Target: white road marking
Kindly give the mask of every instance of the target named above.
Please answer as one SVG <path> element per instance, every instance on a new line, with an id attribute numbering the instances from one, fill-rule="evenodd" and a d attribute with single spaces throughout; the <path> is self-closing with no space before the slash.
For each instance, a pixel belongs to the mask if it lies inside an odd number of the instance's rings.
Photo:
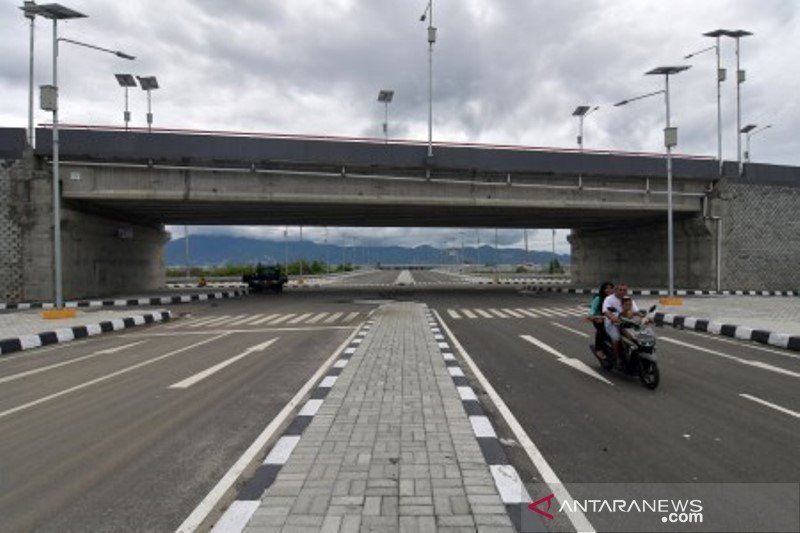
<path id="1" fill-rule="evenodd" d="M 108 380 L 159 361 L 173 355 L 187 351 L 227 336 L 228 334 L 224 333 L 173 351 L 168 353 L 142 362 L 111 373 L 106 375 L 49 395 L 5 411 L 0 412 L 0 418 L 10 415 L 41 404 L 68 394 Z"/>
<path id="2" fill-rule="evenodd" d="M 505 308 L 501 310 L 503 311 L 502 312 L 507 314 L 515 318 L 523 318 L 523 315 L 515 311 L 510 309 Z"/>
<path id="3" fill-rule="evenodd" d="M 540 318 L 544 316 L 544 314 L 540 309 L 536 308 L 528 308 L 527 311 L 535 317 Z"/>
<path id="4" fill-rule="evenodd" d="M 475 436 L 479 438 L 484 437 L 491 437 L 498 438 L 489 419 L 485 416 L 470 416 L 469 419 Z"/>
<path id="5" fill-rule="evenodd" d="M 520 335 L 521 338 L 545 351 L 549 352 L 557 357 L 558 361 L 596 379 L 609 385 L 613 386 L 613 383 L 609 381 L 579 359 L 567 357 L 559 352 L 554 348 L 539 340 L 529 335 Z"/>
<path id="6" fill-rule="evenodd" d="M 551 321 L 550 323 L 555 326 L 562 329 L 570 332 L 587 338 L 590 337 L 590 334 L 568 327 L 558 323 L 554 322 Z"/>
<path id="7" fill-rule="evenodd" d="M 763 362 L 745 359 L 702 347 L 683 342 L 672 338 L 662 336 L 658 340 L 664 341 L 684 347 L 707 353 L 737 362 L 741 364 L 758 368 L 796 378 L 800 378 L 800 373 L 792 371 Z"/>
<path id="8" fill-rule="evenodd" d="M 295 314 L 286 314 L 288 315 L 284 315 L 280 316 L 274 320 L 270 321 L 267 325 L 273 325 L 281 323 L 297 315 Z"/>
<path id="9" fill-rule="evenodd" d="M 277 314 L 270 314 L 250 324 L 252 326 L 259 325 L 274 319 L 279 316 L 281 315 Z"/>
<path id="10" fill-rule="evenodd" d="M 508 318 L 508 315 L 507 315 L 497 309 L 491 308 L 487 310 L 493 314 L 500 318 Z"/>
<path id="11" fill-rule="evenodd" d="M 447 311 L 450 316 L 455 319 L 460 319 L 461 317 L 456 311 L 452 309 L 448 309 Z"/>
<path id="12" fill-rule="evenodd" d="M 344 314 L 345 313 L 339 312 L 332 314 L 332 315 L 323 321 L 327 324 L 335 322 L 338 318 Z"/>
<path id="13" fill-rule="evenodd" d="M 209 318 L 204 316 L 205 317 L 198 317 L 187 319 L 177 319 L 175 323 L 165 326 L 165 329 L 174 329 L 180 327 L 187 327 L 193 324 L 207 320 Z"/>
<path id="14" fill-rule="evenodd" d="M 761 404 L 781 412 L 800 419 L 800 413 L 767 401 L 757 397 L 748 394 L 741 393 L 739 396 Z"/>
<path id="15" fill-rule="evenodd" d="M 504 504 L 528 504 L 532 501 L 515 468 L 511 465 L 490 465 L 489 468 L 501 498 Z"/>
<path id="16" fill-rule="evenodd" d="M 521 308 L 517 308 L 516 310 L 517 312 L 532 318 L 538 318 L 538 315 L 527 310 Z"/>
<path id="17" fill-rule="evenodd" d="M 215 524 L 211 531 L 214 533 L 238 533 L 244 530 L 247 524 L 260 505 L 261 501 L 245 501 L 235 500 L 225 512 L 221 519 Z M 180 529 L 177 531 L 194 531 L 194 528 L 190 529 Z"/>
<path id="18" fill-rule="evenodd" d="M 240 354 L 210 367 L 187 378 L 171 385 L 167 388 L 174 389 L 186 389 L 234 363 L 255 352 L 263 351 L 279 339 L 275 338 L 249 348 Z"/>
<path id="19" fill-rule="evenodd" d="M 349 314 L 341 321 L 347 323 L 351 321 L 360 314 L 357 312 L 353 312 Z"/>
<path id="20" fill-rule="evenodd" d="M 477 318 L 477 315 L 476 315 L 471 311 L 467 309 L 461 309 L 462 313 L 468 318 L 470 319 L 474 319 Z"/>
<path id="21" fill-rule="evenodd" d="M 306 324 L 314 324 L 329 314 L 328 312 L 322 312 L 306 321 Z"/>
<path id="22" fill-rule="evenodd" d="M 248 315 L 237 315 L 224 318 L 220 319 L 210 322 L 206 323 L 201 326 L 205 327 L 211 326 L 218 327 L 223 325 L 227 325 L 231 323 L 247 316 Z"/>
<path id="23" fill-rule="evenodd" d="M 689 331 L 687 326 L 686 332 L 692 335 L 701 337 L 707 339 L 725 343 L 737 346 L 745 346 L 749 349 L 753 349 L 764 352 L 771 353 L 795 359 L 800 359 L 800 355 L 795 354 L 785 350 L 780 350 L 766 347 L 759 344 L 753 343 L 744 344 L 727 338 L 713 335 L 709 335 L 702 332 Z"/>
<path id="24" fill-rule="evenodd" d="M 116 353 L 118 352 L 146 342 L 145 340 L 144 340 L 120 346 L 97 351 L 97 352 L 58 363 L 11 375 L 0 379 L 0 384 L 12 381 L 64 366 L 103 355 Z"/>
<path id="25" fill-rule="evenodd" d="M 490 319 L 494 318 L 494 316 L 487 312 L 481 309 L 475 309 L 475 312 L 480 315 L 484 318 L 488 318 Z"/>
<path id="26" fill-rule="evenodd" d="M 189 323 L 182 324 L 178 323 L 173 326 L 166 326 L 169 327 L 176 327 L 186 325 L 189 327 L 196 327 L 203 326 L 207 324 L 215 322 L 221 319 L 230 317 L 230 315 L 217 315 L 209 317 L 210 316 L 203 317 L 189 325 Z"/>
<path id="27" fill-rule="evenodd" d="M 263 449 L 273 436 L 293 413 L 295 408 L 311 389 L 317 381 L 327 370 L 330 365 L 356 334 L 354 330 L 309 379 L 266 427 L 250 446 L 177 529 L 175 533 L 191 533 L 196 531 L 219 502 L 232 487 L 248 466 Z M 257 507 L 261 502 L 253 502 Z M 240 531 L 245 527 L 243 526 L 236 531 Z"/>
<path id="28" fill-rule="evenodd" d="M 246 324 L 251 321 L 261 318 L 264 314 L 257 314 L 253 315 L 249 315 L 244 318 L 230 322 L 227 326 L 237 326 Z"/>
<path id="29" fill-rule="evenodd" d="M 286 323 L 289 324 L 297 324 L 307 319 L 313 315 L 313 313 L 304 313 L 291 320 Z"/>
<path id="30" fill-rule="evenodd" d="M 573 500 L 566 487 L 557 476 L 539 450 L 527 434 L 490 383 L 435 310 L 434 311 L 442 326 L 461 355 L 506 422 L 540 474 L 542 479 L 554 493 L 560 502 L 564 502 Z M 565 513 L 577 532 L 594 533 L 595 530 L 584 514 L 578 508 L 571 511 L 567 506 Z M 464 400 L 462 393 L 459 387 L 459 393 Z"/>

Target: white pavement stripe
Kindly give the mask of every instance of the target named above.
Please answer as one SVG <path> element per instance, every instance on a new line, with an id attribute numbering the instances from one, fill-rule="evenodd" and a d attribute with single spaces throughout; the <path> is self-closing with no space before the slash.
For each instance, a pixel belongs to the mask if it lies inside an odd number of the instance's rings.
<path id="1" fill-rule="evenodd" d="M 249 348 L 240 354 L 217 364 L 176 383 L 172 384 L 167 388 L 174 389 L 186 389 L 234 363 L 255 352 L 263 351 L 279 339 L 275 338 Z"/>
<path id="2" fill-rule="evenodd" d="M 481 309 L 475 309 L 474 311 L 478 314 L 484 318 L 488 318 L 490 319 L 494 318 L 494 316 L 487 312 Z"/>
<path id="3" fill-rule="evenodd" d="M 231 502 L 231 504 L 220 519 L 214 526 L 211 531 L 214 533 L 239 533 L 243 531 L 247 524 L 258 508 L 261 502 L 259 501 L 237 501 Z"/>
<path id="4" fill-rule="evenodd" d="M 541 311 L 547 315 L 553 315 L 559 317 L 564 317 L 568 316 L 562 311 L 558 309 L 554 308 L 541 308 Z"/>
<path id="5" fill-rule="evenodd" d="M 327 376 L 320 382 L 319 387 L 322 388 L 331 388 L 336 382 L 338 378 L 338 376 Z"/>
<path id="6" fill-rule="evenodd" d="M 204 316 L 192 321 L 183 323 L 179 320 L 176 324 L 167 326 L 169 328 L 176 328 L 185 326 L 188 327 L 194 327 L 203 326 L 208 323 L 213 322 L 229 315 L 217 315 L 213 316 Z"/>
<path id="7" fill-rule="evenodd" d="M 521 504 L 519 503 L 529 504 L 531 499 L 515 468 L 511 465 L 490 465 L 489 467 L 500 496 L 504 504 Z"/>
<path id="8" fill-rule="evenodd" d="M 453 344 L 467 364 L 508 425 L 518 441 L 529 457 L 540 474 L 542 479 L 550 488 L 560 502 L 574 501 L 568 491 L 534 443 L 524 430 L 507 406 L 457 339 L 442 320 L 438 312 L 434 311 Z M 594 533 L 595 529 L 580 510 L 567 507 L 565 513 L 577 532 Z M 459 386 L 459 394 L 463 400 L 464 396 Z M 471 392 L 471 388 L 465 387 Z"/>
<path id="9" fill-rule="evenodd" d="M 254 314 L 256 315 L 251 315 L 239 320 L 237 320 L 228 324 L 228 326 L 235 326 L 244 325 L 251 321 L 256 320 L 264 316 L 262 315 L 264 314 Z"/>
<path id="10" fill-rule="evenodd" d="M 307 319 L 313 315 L 313 313 L 304 313 L 291 320 L 288 321 L 287 324 L 297 324 Z"/>
<path id="11" fill-rule="evenodd" d="M 538 315 L 527 310 L 521 308 L 517 308 L 516 310 L 517 312 L 532 318 L 538 318 Z"/>
<path id="12" fill-rule="evenodd" d="M 474 391 L 471 387 L 467 386 L 456 387 L 462 401 L 467 400 L 476 400 L 477 402 L 477 397 Z"/>
<path id="13" fill-rule="evenodd" d="M 348 323 L 360 314 L 357 312 L 350 312 L 346 317 L 341 320 L 343 321 L 341 322 Z"/>
<path id="14" fill-rule="evenodd" d="M 800 418 L 800 413 L 762 399 L 742 392 L 739 396 L 750 400 L 771 408 L 780 412 L 787 414 L 796 418 Z"/>
<path id="15" fill-rule="evenodd" d="M 527 311 L 535 317 L 540 318 L 544 316 L 544 313 L 538 308 L 528 308 Z"/>
<path id="16" fill-rule="evenodd" d="M 279 465 L 284 465 L 288 460 L 300 440 L 301 436 L 297 435 L 287 436 L 284 435 L 277 441 L 267 456 L 262 464 Z"/>
<path id="17" fill-rule="evenodd" d="M 443 353 L 443 359 L 447 361 L 454 361 L 456 360 L 455 356 L 451 353 Z"/>
<path id="18" fill-rule="evenodd" d="M 447 311 L 451 318 L 456 319 L 460 319 L 461 317 L 456 311 L 452 309 L 448 309 Z"/>
<path id="19" fill-rule="evenodd" d="M 570 332 L 584 337 L 590 337 L 590 334 L 568 327 L 558 323 L 554 322 L 549 322 L 554 326 L 558 327 L 559 328 Z"/>
<path id="20" fill-rule="evenodd" d="M 487 310 L 496 316 L 500 318 L 508 318 L 508 315 L 507 315 L 497 309 L 491 308 Z"/>
<path id="21" fill-rule="evenodd" d="M 479 438 L 486 437 L 490 437 L 497 438 L 497 435 L 489 419 L 485 416 L 470 416 L 469 419 L 475 436 Z"/>
<path id="22" fill-rule="evenodd" d="M 329 366 L 338 356 L 341 350 L 348 345 L 355 333 L 354 332 L 338 346 L 329 357 L 297 392 L 278 414 L 265 428 L 248 448 L 177 529 L 175 533 L 194 533 L 218 505 L 221 500 L 228 492 L 255 458 L 294 412 L 295 408 L 311 389 L 316 382 L 327 370 Z M 261 502 L 253 502 L 257 505 Z"/>
<path id="23" fill-rule="evenodd" d="M 467 318 L 472 319 L 476 319 L 477 317 L 478 316 L 471 311 L 467 309 L 461 309 L 462 312 Z"/>
<path id="24" fill-rule="evenodd" d="M 0 378 L 0 384 L 12 381 L 71 364 L 104 355 L 116 353 L 118 352 L 146 342 L 147 341 L 143 340 L 116 347 L 97 351 L 97 352 L 58 363 Z"/>
<path id="25" fill-rule="evenodd" d="M 658 341 L 664 341 L 684 347 L 710 354 L 737 362 L 741 364 L 758 368 L 776 373 L 785 375 L 796 378 L 800 378 L 800 373 L 796 372 L 759 361 L 750 360 L 727 354 L 714 350 L 694 345 L 671 338 L 661 336 Z"/>
<path id="26" fill-rule="evenodd" d="M 279 317 L 267 323 L 269 324 L 266 325 L 273 325 L 281 323 L 297 315 L 295 314 L 288 314 L 286 315 L 279 315 Z"/>
<path id="27" fill-rule="evenodd" d="M 314 324 L 329 314 L 328 312 L 322 312 L 304 322 L 307 324 Z"/>
<path id="28" fill-rule="evenodd" d="M 579 359 L 566 357 L 554 348 L 539 340 L 529 335 L 521 335 L 520 337 L 543 350 L 555 355 L 558 359 L 558 361 L 585 374 L 609 385 L 613 386 L 613 383 L 605 378 Z"/>
<path id="29" fill-rule="evenodd" d="M 165 325 L 165 329 L 173 329 L 181 327 L 188 327 L 195 323 L 207 320 L 207 317 L 196 317 L 189 319 L 180 319 L 175 321 L 177 322 L 166 326 Z"/>
<path id="30" fill-rule="evenodd" d="M 37 335 L 25 335 L 18 338 L 20 343 L 23 350 L 40 347 L 42 345 L 41 338 Z"/>
<path id="31" fill-rule="evenodd" d="M 448 371 L 451 376 L 456 377 L 462 377 L 465 375 L 464 374 L 463 370 L 459 367 L 454 367 L 450 366 L 452 367 L 448 367 Z"/>
<path id="32" fill-rule="evenodd" d="M 154 363 L 171 356 L 180 353 L 193 349 L 199 346 L 219 339 L 225 337 L 228 333 L 224 333 L 173 351 L 168 353 L 122 369 L 69 388 L 60 391 L 5 411 L 0 412 L 0 418 L 10 415 L 71 393 L 108 380 L 113 378 Z"/>
<path id="33" fill-rule="evenodd" d="M 335 368 L 343 368 L 348 364 L 348 360 L 346 359 L 340 359 L 336 361 L 337 362 L 333 365 L 334 367 Z"/>
<path id="34" fill-rule="evenodd" d="M 202 327 L 213 326 L 218 326 L 224 323 L 229 321 L 239 319 L 245 315 L 237 315 L 233 316 L 229 315 L 223 315 L 202 324 L 201 323 Z"/>
<path id="35" fill-rule="evenodd" d="M 264 323 L 274 319 L 279 316 L 281 315 L 278 314 L 270 314 L 250 324 L 251 326 L 260 325 Z"/>
<path id="36" fill-rule="evenodd" d="M 523 315 L 511 309 L 503 308 L 501 311 L 504 313 L 509 315 L 515 318 L 523 318 Z"/>
<path id="37" fill-rule="evenodd" d="M 324 320 L 324 323 L 327 324 L 335 322 L 339 317 L 340 317 L 345 313 L 340 312 L 338 312 L 331 315 L 331 316 Z"/>
<path id="38" fill-rule="evenodd" d="M 323 403 L 323 399 L 309 399 L 303 407 L 298 413 L 298 416 L 315 416 L 319 410 Z"/>

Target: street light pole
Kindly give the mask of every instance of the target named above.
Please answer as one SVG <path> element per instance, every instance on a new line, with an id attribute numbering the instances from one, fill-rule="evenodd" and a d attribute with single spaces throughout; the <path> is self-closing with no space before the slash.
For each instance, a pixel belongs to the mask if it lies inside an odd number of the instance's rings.
<path id="1" fill-rule="evenodd" d="M 721 178 L 723 171 L 722 142 L 722 125 L 721 102 L 721 83 L 726 80 L 726 70 L 721 68 L 721 60 L 720 37 L 727 34 L 728 30 L 720 29 L 704 33 L 703 36 L 711 37 L 715 38 L 715 44 L 711 46 L 685 56 L 684 59 L 689 59 L 693 57 L 715 49 L 716 60 L 717 118 L 717 150 L 719 169 L 719 175 Z"/>
<path id="2" fill-rule="evenodd" d="M 427 154 L 429 159 L 433 156 L 432 141 L 432 114 L 433 86 L 433 46 L 436 41 L 436 36 L 437 30 L 433 25 L 433 0 L 429 0 L 426 10 L 420 18 L 420 21 L 425 21 L 427 16 L 429 24 L 428 23 L 427 33 L 429 48 L 429 102 L 428 125 L 428 150 Z"/>
<path id="3" fill-rule="evenodd" d="M 27 134 L 28 147 L 33 147 L 34 138 L 33 121 L 34 91 L 34 41 L 35 27 L 34 20 L 37 13 L 37 4 L 33 1 L 25 1 L 21 8 L 24 12 L 24 16 L 30 20 L 29 55 L 29 79 L 28 112 L 28 130 Z"/>
<path id="4" fill-rule="evenodd" d="M 740 38 L 753 35 L 751 32 L 744 30 L 720 30 L 721 34 L 735 39 L 736 43 L 736 66 L 737 70 L 736 87 L 737 115 L 737 164 L 738 174 L 741 175 L 743 170 L 742 161 L 741 138 L 741 86 L 744 82 L 746 77 L 745 71 L 741 70 L 740 55 Z"/>

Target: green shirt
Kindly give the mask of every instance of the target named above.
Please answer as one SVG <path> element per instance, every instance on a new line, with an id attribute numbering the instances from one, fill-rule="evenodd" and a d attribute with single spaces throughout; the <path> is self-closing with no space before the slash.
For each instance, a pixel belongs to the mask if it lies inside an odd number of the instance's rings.
<path id="1" fill-rule="evenodd" d="M 596 295 L 593 299 L 590 305 L 590 316 L 602 316 L 602 312 L 601 307 L 602 299 L 600 295 Z"/>

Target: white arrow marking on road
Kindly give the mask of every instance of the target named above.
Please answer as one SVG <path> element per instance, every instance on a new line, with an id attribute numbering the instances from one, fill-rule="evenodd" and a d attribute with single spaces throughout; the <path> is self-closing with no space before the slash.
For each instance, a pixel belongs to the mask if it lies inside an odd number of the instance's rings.
<path id="1" fill-rule="evenodd" d="M 800 418 L 800 413 L 791 410 L 751 395 L 742 393 L 739 396 L 761 404 L 794 417 L 796 418 Z"/>
<path id="2" fill-rule="evenodd" d="M 94 353 L 51 365 L 8 376 L 0 379 L 0 384 L 12 381 L 43 372 L 102 355 L 111 354 L 121 351 L 146 342 L 144 340 L 116 347 L 100 350 Z"/>
<path id="3" fill-rule="evenodd" d="M 181 381 L 169 386 L 170 389 L 185 389 L 212 375 L 222 369 L 255 352 L 263 351 L 279 339 L 277 337 L 247 349 L 243 353 L 224 361 Z"/>
<path id="4" fill-rule="evenodd" d="M 521 335 L 521 338 L 550 353 L 556 356 L 560 362 L 609 385 L 613 386 L 613 383 L 609 381 L 579 359 L 569 358 L 565 356 L 550 346 L 535 338 L 529 335 Z"/>
<path id="5" fill-rule="evenodd" d="M 763 362 L 745 359 L 720 352 L 710 349 L 697 346 L 671 338 L 662 336 L 658 339 L 684 347 L 700 351 L 735 361 L 741 364 L 762 369 L 796 378 L 800 378 L 800 373 L 792 371 Z"/>

